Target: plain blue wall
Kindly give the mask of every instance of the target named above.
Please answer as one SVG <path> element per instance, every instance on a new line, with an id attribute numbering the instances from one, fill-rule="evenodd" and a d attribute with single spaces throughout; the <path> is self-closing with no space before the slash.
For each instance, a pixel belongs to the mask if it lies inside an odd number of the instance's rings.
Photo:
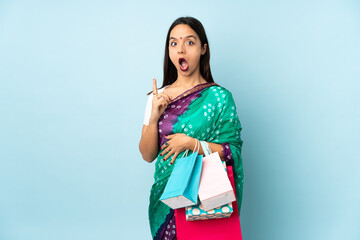
<path id="1" fill-rule="evenodd" d="M 233 92 L 242 126 L 243 154 L 245 175 L 244 198 L 241 215 L 244 240 L 300 240 L 337 239 L 360 240 L 359 146 L 360 98 L 360 1 L 308 1 L 293 1 L 159 1 L 127 2 L 109 1 L 0 1 L 0 239 L 9 240 L 119 239 L 134 240 L 150 239 L 147 211 L 149 193 L 153 178 L 154 165 L 144 162 L 138 149 L 147 97 L 145 93 L 151 90 L 153 77 L 157 78 L 159 88 L 162 82 L 162 70 L 165 39 L 168 28 L 178 16 L 192 16 L 198 18 L 206 29 L 211 52 L 211 67 L 215 81 Z"/>

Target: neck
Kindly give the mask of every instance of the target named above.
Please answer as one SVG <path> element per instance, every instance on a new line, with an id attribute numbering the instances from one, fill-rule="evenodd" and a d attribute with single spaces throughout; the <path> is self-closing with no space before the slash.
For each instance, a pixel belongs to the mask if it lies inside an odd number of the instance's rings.
<path id="1" fill-rule="evenodd" d="M 178 76 L 177 80 L 173 83 L 173 87 L 174 86 L 180 87 L 184 89 L 189 89 L 197 85 L 202 84 L 208 82 L 201 76 L 200 71 L 197 71 L 197 72 L 191 75 L 187 76 L 181 75 L 182 74 L 178 72 Z"/>

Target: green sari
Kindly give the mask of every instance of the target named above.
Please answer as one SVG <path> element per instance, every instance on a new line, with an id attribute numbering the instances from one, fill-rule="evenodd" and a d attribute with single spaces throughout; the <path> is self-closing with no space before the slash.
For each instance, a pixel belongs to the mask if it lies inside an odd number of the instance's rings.
<path id="1" fill-rule="evenodd" d="M 173 99 L 159 119 L 158 126 L 159 136 L 159 153 L 155 165 L 154 181 L 150 193 L 149 216 L 150 227 L 153 239 L 162 239 L 163 233 L 170 219 L 174 220 L 173 216 L 174 211 L 159 200 L 164 190 L 166 184 L 172 171 L 174 164 L 170 164 L 171 157 L 165 161 L 161 160 L 167 155 L 161 156 L 162 150 L 160 148 L 167 140 L 164 135 L 179 133 L 183 133 L 193 138 L 223 145 L 222 146 L 227 165 L 233 165 L 236 194 L 239 212 L 241 207 L 243 188 L 243 168 L 241 154 L 242 142 L 240 134 L 242 128 L 236 111 L 236 107 L 231 92 L 215 83 L 203 83 L 192 88 Z M 180 153 L 177 157 L 177 159 L 181 158 L 184 153 Z M 187 155 L 191 155 L 193 149 L 192 148 Z"/>

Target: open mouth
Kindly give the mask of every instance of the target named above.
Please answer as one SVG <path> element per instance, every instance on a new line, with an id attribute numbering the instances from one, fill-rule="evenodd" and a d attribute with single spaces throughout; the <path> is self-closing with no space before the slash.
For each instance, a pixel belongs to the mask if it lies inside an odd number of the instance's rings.
<path id="1" fill-rule="evenodd" d="M 189 66 L 186 60 L 184 59 L 186 58 L 179 58 L 179 62 L 180 68 L 182 71 L 186 71 L 187 70 Z"/>

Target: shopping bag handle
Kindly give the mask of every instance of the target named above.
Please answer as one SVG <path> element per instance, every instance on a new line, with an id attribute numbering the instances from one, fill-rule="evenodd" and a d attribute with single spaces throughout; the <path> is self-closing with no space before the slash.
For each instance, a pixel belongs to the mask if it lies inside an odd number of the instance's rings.
<path id="1" fill-rule="evenodd" d="M 196 148 L 198 147 L 197 153 L 198 151 L 199 153 L 200 148 L 200 144 L 198 144 L 199 140 L 198 139 L 194 139 L 196 140 L 195 145 L 193 152 L 195 152 Z M 182 156 L 183 158 L 185 154 L 187 155 L 184 157 L 188 157 L 187 156 L 189 149 L 186 149 L 183 155 Z"/>
<path id="2" fill-rule="evenodd" d="M 210 148 L 208 143 L 205 141 L 200 141 L 200 143 L 204 152 L 205 156 L 212 154 L 211 148 Z"/>

